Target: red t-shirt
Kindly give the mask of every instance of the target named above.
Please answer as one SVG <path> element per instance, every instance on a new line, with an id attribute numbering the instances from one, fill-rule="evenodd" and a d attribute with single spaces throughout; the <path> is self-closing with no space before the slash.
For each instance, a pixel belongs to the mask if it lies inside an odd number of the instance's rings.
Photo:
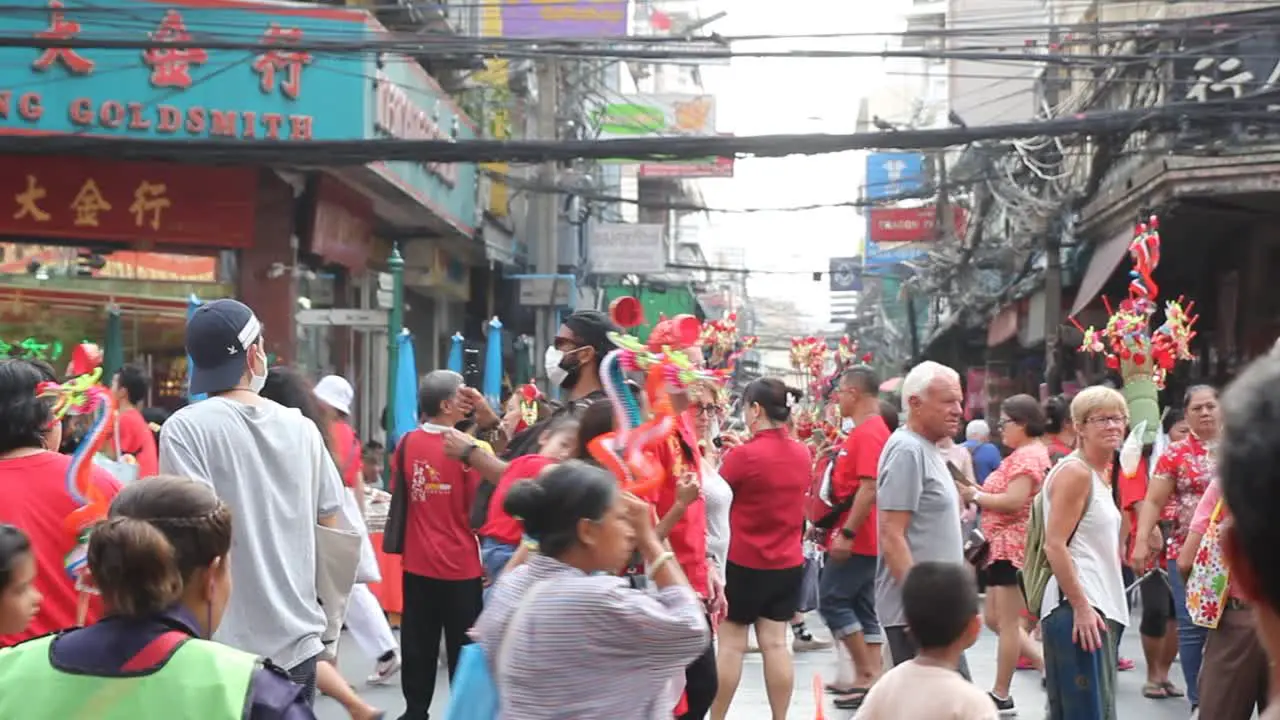
<path id="1" fill-rule="evenodd" d="M 802 539 L 804 520 L 804 497 L 809 484 L 810 456 L 805 445 L 790 437 L 783 428 L 757 432 L 750 440 L 726 453 L 720 472 L 734 493 L 730 511 L 730 543 L 728 561 L 744 568 L 767 570 L 792 568 L 803 565 Z"/>
<path id="2" fill-rule="evenodd" d="M 706 544 L 707 525 L 705 501 L 700 495 L 686 510 L 682 517 L 671 530 L 668 541 L 677 560 L 695 592 L 704 597 L 709 594 L 707 549 Z M 682 424 L 677 431 L 684 436 L 684 443 L 674 433 L 669 436 L 661 454 L 664 466 L 667 470 L 667 479 L 658 493 L 654 506 L 659 519 L 667 514 L 675 504 L 677 482 L 683 473 L 696 470 L 693 458 L 686 448 L 694 446 L 689 441 L 692 436 Z"/>
<path id="3" fill-rule="evenodd" d="M 29 456 L 0 460 L 0 523 L 11 524 L 26 533 L 33 547 L 36 565 L 35 587 L 43 597 L 38 614 L 24 633 L 0 637 L 0 647 L 9 646 L 30 638 L 74 627 L 79 596 L 64 568 L 64 557 L 75 547 L 75 541 L 63 527 L 64 520 L 77 507 L 66 491 L 66 471 L 72 459 L 68 456 L 47 451 Z M 109 473 L 95 466 L 91 471 L 91 480 L 111 498 L 118 492 L 121 486 Z M 87 620 L 91 624 L 100 616 L 100 603 L 94 597 Z"/>
<path id="4" fill-rule="evenodd" d="M 539 455 L 527 455 L 514 459 L 509 463 L 492 495 L 488 509 L 486 521 L 479 531 L 479 535 L 509 545 L 519 544 L 523 535 L 523 523 L 502 509 L 506 494 L 514 484 L 522 480 L 535 478 L 545 468 L 555 462 L 552 458 Z"/>
<path id="5" fill-rule="evenodd" d="M 158 456 L 155 436 L 141 412 L 134 407 L 119 412 L 119 446 L 114 448 L 117 455 L 124 454 L 132 455 L 137 463 L 140 478 L 150 477 L 158 474 Z M 115 444 L 114 432 L 110 431 L 111 443 Z"/>
<path id="6" fill-rule="evenodd" d="M 354 430 L 348 423 L 339 420 L 332 422 L 329 429 L 333 446 L 334 458 L 345 485 L 350 488 L 354 488 L 362 472 L 362 448 Z"/>
<path id="7" fill-rule="evenodd" d="M 471 530 L 469 516 L 479 481 L 478 473 L 445 454 L 443 437 L 440 433 L 417 429 L 403 438 L 406 469 L 404 476 L 409 488 L 406 530 L 403 558 L 403 570 L 419 576 L 442 580 L 464 580 L 480 578 L 483 573 L 476 536 Z M 399 450 L 392 457 L 393 487 L 399 476 L 397 463 Z"/>
<path id="8" fill-rule="evenodd" d="M 861 478 L 876 478 L 880 454 L 890 435 L 890 431 L 881 416 L 874 414 L 856 426 L 846 439 L 837 457 L 831 480 L 831 496 L 834 500 L 850 497 L 858 491 Z M 855 534 L 852 544 L 852 553 L 874 557 L 878 554 L 876 507 L 873 502 L 869 515 Z M 830 541 L 834 542 L 837 535 L 848 519 L 850 510 L 842 513 L 832 531 Z"/>

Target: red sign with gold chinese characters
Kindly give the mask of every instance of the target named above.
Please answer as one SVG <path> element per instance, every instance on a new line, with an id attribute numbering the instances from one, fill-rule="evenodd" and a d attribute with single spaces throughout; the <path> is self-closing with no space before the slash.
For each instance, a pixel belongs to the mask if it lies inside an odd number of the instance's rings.
<path id="1" fill-rule="evenodd" d="M 124 243 L 142 247 L 190 246 L 210 248 L 245 248 L 253 245 L 257 171 L 249 168 L 196 167 L 161 163 L 116 162 L 64 157 L 0 156 L 5 172 L 0 175 L 0 235 L 35 238 L 53 238 Z"/>

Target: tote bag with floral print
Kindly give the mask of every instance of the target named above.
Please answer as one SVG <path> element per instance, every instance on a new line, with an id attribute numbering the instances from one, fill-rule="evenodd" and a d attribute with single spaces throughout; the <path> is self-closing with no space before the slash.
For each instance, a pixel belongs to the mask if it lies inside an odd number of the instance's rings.
<path id="1" fill-rule="evenodd" d="M 1186 600 L 1190 621 L 1199 626 L 1212 629 L 1217 628 L 1223 613 L 1229 582 L 1229 574 L 1222 548 L 1220 534 L 1220 522 L 1223 505 L 1221 499 L 1216 505 L 1195 557 L 1193 567 L 1186 585 Z"/>

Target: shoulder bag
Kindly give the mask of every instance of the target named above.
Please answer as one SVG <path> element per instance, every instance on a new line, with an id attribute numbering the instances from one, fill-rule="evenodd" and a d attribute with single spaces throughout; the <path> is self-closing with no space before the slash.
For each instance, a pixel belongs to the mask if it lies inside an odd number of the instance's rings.
<path id="1" fill-rule="evenodd" d="M 392 479 L 391 497 L 383 537 L 383 552 L 387 554 L 399 555 L 403 554 L 409 501 L 405 469 L 405 457 L 407 441 L 416 431 L 412 431 L 403 435 L 395 451 L 395 467 Z"/>

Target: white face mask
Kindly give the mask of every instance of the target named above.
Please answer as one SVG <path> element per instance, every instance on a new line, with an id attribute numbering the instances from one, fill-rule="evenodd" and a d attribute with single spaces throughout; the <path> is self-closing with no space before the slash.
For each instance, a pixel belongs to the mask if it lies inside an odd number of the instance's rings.
<path id="1" fill-rule="evenodd" d="M 257 374 L 253 369 L 251 364 L 250 368 L 251 378 L 249 384 L 249 390 L 255 394 L 260 393 L 265 385 L 267 378 L 267 373 L 266 369 L 267 363 L 267 359 L 264 353 L 260 352 L 258 354 L 261 359 L 261 363 L 264 369 L 261 375 Z"/>
<path id="2" fill-rule="evenodd" d="M 849 417 L 845 417 L 841 422 L 841 431 L 847 434 L 853 430 L 855 426 L 853 419 Z"/>
<path id="3" fill-rule="evenodd" d="M 544 358 L 544 367 L 550 384 L 554 387 L 560 387 L 568 375 L 568 371 L 561 367 L 560 364 L 564 356 L 564 352 L 552 346 L 547 348 Z"/>

